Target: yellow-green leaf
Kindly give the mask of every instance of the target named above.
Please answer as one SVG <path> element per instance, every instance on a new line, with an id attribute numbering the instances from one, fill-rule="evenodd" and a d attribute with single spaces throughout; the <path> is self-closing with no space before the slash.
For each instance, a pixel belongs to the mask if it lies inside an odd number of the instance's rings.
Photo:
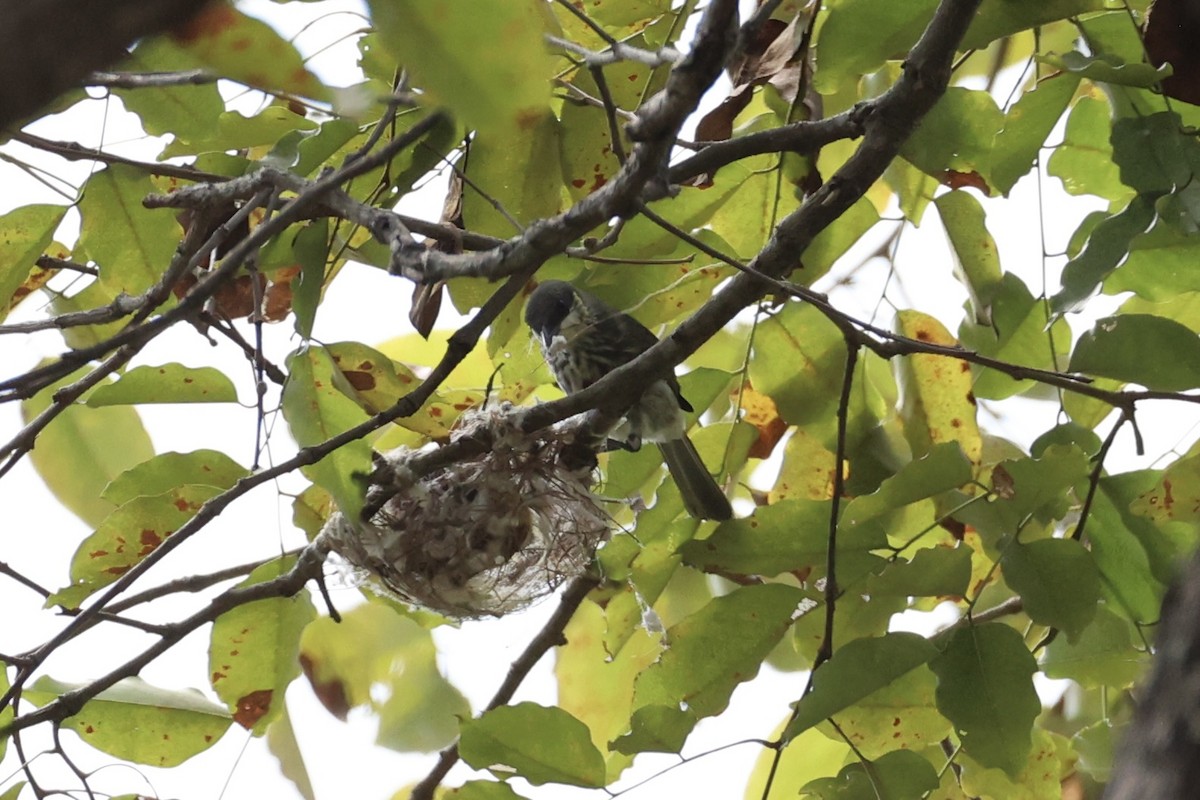
<path id="1" fill-rule="evenodd" d="M 94 173 L 86 184 L 79 208 L 82 217 L 79 246 L 99 267 L 101 284 L 110 291 L 137 295 L 155 283 L 168 266 L 182 234 L 182 229 L 171 212 L 164 210 L 147 210 L 142 205 L 143 198 L 159 190 L 145 172 L 132 167 L 114 164 Z"/>
<path id="2" fill-rule="evenodd" d="M 269 724 L 283 713 L 284 690 L 301 673 L 298 658 L 301 632 L 317 613 L 305 591 L 290 597 L 273 597 L 238 606 L 218 617 L 212 627 L 209 651 L 210 680 L 213 688 L 230 710 L 235 721 L 256 735 L 264 734 Z M 239 586 L 245 587 L 265 582 L 285 574 L 295 561 L 291 558 L 280 558 L 258 567 Z"/>
<path id="3" fill-rule="evenodd" d="M 146 403 L 179 403 L 236 402 L 237 396 L 233 383 L 225 374 L 212 367 L 191 368 L 177 363 L 169 363 L 158 366 L 141 366 L 131 369 L 112 383 L 101 385 L 88 395 L 86 405 L 93 407 Z"/>
<path id="4" fill-rule="evenodd" d="M 37 438 L 37 445 L 30 455 L 32 463 L 53 494 L 70 510 L 91 526 L 99 525 L 116 506 L 100 496 L 108 482 L 126 470 L 154 455 L 153 446 L 136 411 L 130 407 L 95 409 L 80 405 L 71 405 L 50 422 Z M 78 372 L 21 403 L 22 418 L 27 423 L 50 406 L 54 392 L 63 385 L 79 378 Z"/>
<path id="5" fill-rule="evenodd" d="M 543 36 L 545 26 L 538 0 L 422 0 L 400 3 L 389 0 L 369 0 L 373 21 L 382 33 L 384 45 L 413 76 L 414 83 L 472 127 L 503 135 L 525 136 L 541 118 L 550 100 L 550 83 L 554 67 Z"/>
<path id="6" fill-rule="evenodd" d="M 37 259 L 53 241 L 54 233 L 66 212 L 67 207 L 48 205 L 29 205 L 15 209 L 0 217 L 0 321 L 4 318 L 16 291 L 20 288 L 34 267 Z"/>
<path id="7" fill-rule="evenodd" d="M 289 377 L 283 393 L 283 414 L 297 443 L 305 447 L 319 444 L 366 420 L 366 414 L 334 382 L 344 382 L 327 349 L 315 345 L 302 348 L 287 359 Z M 357 439 L 336 450 L 324 459 L 304 469 L 305 475 L 332 494 L 342 512 L 350 519 L 356 518 L 363 501 L 363 487 L 355 477 L 368 474 L 371 467 L 370 446 L 362 439 Z"/>
<path id="8" fill-rule="evenodd" d="M 133 762 L 162 767 L 174 767 L 215 744 L 228 728 L 231 720 L 225 709 L 207 700 L 197 690 L 170 690 L 153 686 L 136 677 L 124 679 L 86 703 L 80 711 L 63 722 L 63 726 L 77 733 L 84 742 L 107 754 Z M 65 683 L 43 676 L 21 694 L 24 699 L 41 706 L 81 686 Z"/>
<path id="9" fill-rule="evenodd" d="M 180 485 L 160 494 L 135 497 L 114 510 L 79 546 L 71 561 L 69 586 L 50 596 L 46 605 L 58 604 L 68 609 L 77 608 L 82 600 L 101 588 L 110 584 L 151 553 L 199 510 L 203 503 L 221 491 L 216 487 L 204 485 Z"/>
<path id="10" fill-rule="evenodd" d="M 225 1 L 210 4 L 173 34 L 176 42 L 219 75 L 258 88 L 283 92 L 318 99 L 328 99 L 330 91 L 304 66 L 304 60 L 294 46 L 268 25 L 243 13 Z"/>

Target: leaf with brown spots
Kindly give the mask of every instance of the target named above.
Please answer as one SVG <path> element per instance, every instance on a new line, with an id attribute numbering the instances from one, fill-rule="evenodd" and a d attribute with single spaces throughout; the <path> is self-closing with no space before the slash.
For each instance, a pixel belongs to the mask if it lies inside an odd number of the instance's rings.
<path id="1" fill-rule="evenodd" d="M 1200 520 L 1200 454 L 1193 452 L 1173 464 L 1165 470 L 1156 486 L 1142 493 L 1129 507 L 1132 512 L 1160 523 L 1173 522 L 1183 522 L 1194 523 Z"/>
<path id="2" fill-rule="evenodd" d="M 910 633 L 892 633 L 879 637 L 858 639 L 841 646 L 827 665 L 815 673 L 812 690 L 797 704 L 796 713 L 784 736 L 789 739 L 832 716 L 840 722 L 843 713 L 853 706 L 866 703 L 895 682 L 918 669 L 923 674 L 920 683 L 923 690 L 907 698 L 904 704 L 926 706 L 930 713 L 925 722 L 938 715 L 934 701 L 934 679 L 927 669 L 921 669 L 937 652 L 937 648 L 921 636 Z M 871 747 L 869 758 L 896 746 L 890 742 L 897 726 L 890 724 L 900 709 L 895 708 L 883 714 L 888 724 L 882 726 L 885 735 Z M 933 744 L 949 733 L 949 724 L 943 719 L 937 719 L 921 747 Z M 893 706 L 899 696 L 886 699 L 878 698 L 876 705 Z M 861 708 L 858 714 L 847 718 L 861 722 L 865 708 Z M 881 727 L 878 715 L 874 715 L 875 728 Z M 856 723 L 854 731 L 859 732 L 863 726 Z M 933 735 L 934 731 L 941 731 L 940 735 Z M 907 688 L 916 688 L 910 683 Z"/>
<path id="3" fill-rule="evenodd" d="M 129 370 L 114 382 L 97 387 L 87 398 L 86 404 L 91 407 L 134 404 L 236 402 L 238 397 L 233 383 L 225 374 L 212 367 L 191 368 L 178 363 L 170 363 L 156 366 L 139 366 Z"/>
<path id="4" fill-rule="evenodd" d="M 231 718 L 224 708 L 209 701 L 195 689 L 173 690 L 153 686 L 136 677 L 124 679 L 86 703 L 78 713 L 63 722 L 63 727 L 73 730 L 87 744 L 112 756 L 137 763 L 161 767 L 174 767 L 215 744 L 229 727 Z M 82 685 L 64 683 L 44 675 L 22 693 L 22 698 L 38 706 L 43 706 L 67 692 L 80 689 Z"/>
<path id="5" fill-rule="evenodd" d="M 82 542 L 73 557 L 70 568 L 71 584 L 48 597 L 46 606 L 60 605 L 69 609 L 77 608 L 80 602 L 97 590 L 111 583 L 143 559 L 179 527 L 193 517 L 203 503 L 222 491 L 216 487 L 199 485 L 181 485 L 161 494 L 135 497 L 114 510 L 91 535 Z"/>
<path id="6" fill-rule="evenodd" d="M 335 677 L 326 679 L 317 678 L 319 666 L 313 662 L 314 657 L 301 651 L 299 659 L 303 672 L 318 699 L 327 710 L 341 721 L 345 721 L 352 706 L 348 698 L 346 687 L 343 681 Z"/>
<path id="7" fill-rule="evenodd" d="M 248 730 L 252 730 L 258 723 L 271 709 L 271 703 L 274 691 L 267 689 L 254 691 L 247 695 L 238 699 L 233 717 L 236 722 Z"/>
<path id="8" fill-rule="evenodd" d="M 302 592 L 294 596 L 270 598 L 238 607 L 221 615 L 213 624 L 209 650 L 209 668 L 213 690 L 227 705 L 237 721 L 256 735 L 262 735 L 269 723 L 280 715 L 285 689 L 300 673 L 298 654 L 300 633 L 317 615 L 307 593 Z M 254 585 L 282 575 L 293 565 L 293 558 L 275 560 L 257 568 L 240 586 Z"/>
<path id="9" fill-rule="evenodd" d="M 214 2 L 174 33 L 175 40 L 197 59 L 221 76 L 258 88 L 321 100 L 329 100 L 330 92 L 304 65 L 302 57 L 293 45 L 265 23 L 242 13 L 226 2 Z"/>
<path id="10" fill-rule="evenodd" d="M 788 426 L 779 414 L 774 402 L 771 398 L 754 390 L 747 382 L 741 392 L 742 419 L 755 427 L 758 431 L 758 437 L 748 452 L 749 457 L 762 459 L 770 456 L 778 443 L 786 432 Z M 733 400 L 737 401 L 737 391 L 730 393 Z"/>
<path id="11" fill-rule="evenodd" d="M 775 503 L 790 499 L 823 500 L 832 498 L 834 478 L 836 473 L 836 456 L 806 427 L 798 427 L 793 430 L 784 447 L 783 460 L 778 477 L 768 496 L 768 502 Z"/>
<path id="12" fill-rule="evenodd" d="M 37 259 L 52 241 L 54 233 L 66 212 L 67 207 L 47 205 L 29 205 L 14 210 L 0 217 L 0 320 L 27 294 L 28 289 L 18 297 L 18 293 L 29 280 Z"/>
<path id="13" fill-rule="evenodd" d="M 471 716 L 468 701 L 443 677 L 437 663 L 437 652 L 429 631 L 412 618 L 381 602 L 367 602 L 345 613 L 340 624 L 326 617 L 317 620 L 303 633 L 301 657 L 310 682 L 328 709 L 336 715 L 342 707 L 370 706 L 380 717 L 379 744 L 403 751 L 435 751 L 453 742 L 459 733 L 459 720 Z"/>
<path id="14" fill-rule="evenodd" d="M 981 461 L 982 440 L 976 419 L 976 405 L 972 390 L 972 376 L 969 364 L 964 361 L 933 354 L 913 354 L 899 360 L 898 375 L 902 398 L 902 414 L 906 437 L 916 457 L 928 453 L 935 445 L 948 442 L 957 442 L 977 472 Z M 954 348 L 959 344 L 935 318 L 916 311 L 901 311 L 898 315 L 898 332 L 917 341 Z"/>

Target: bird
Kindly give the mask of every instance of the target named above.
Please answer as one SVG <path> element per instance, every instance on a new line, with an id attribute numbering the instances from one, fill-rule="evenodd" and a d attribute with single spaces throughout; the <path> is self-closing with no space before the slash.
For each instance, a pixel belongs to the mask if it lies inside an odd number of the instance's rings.
<path id="1" fill-rule="evenodd" d="M 580 392 L 613 370 L 629 362 L 658 342 L 656 335 L 632 317 L 614 309 L 589 292 L 557 279 L 542 281 L 530 295 L 525 308 L 525 321 L 535 336 L 547 364 L 561 389 L 568 394 Z M 722 521 L 732 517 L 731 503 L 711 476 L 686 433 L 687 423 L 685 413 L 695 410 L 683 396 L 677 378 L 672 374 L 650 384 L 635 404 L 626 413 L 624 423 L 617 429 L 624 437 L 614 436 L 619 446 L 638 451 L 643 441 L 656 443 L 681 493 L 686 511 L 695 518 Z"/>

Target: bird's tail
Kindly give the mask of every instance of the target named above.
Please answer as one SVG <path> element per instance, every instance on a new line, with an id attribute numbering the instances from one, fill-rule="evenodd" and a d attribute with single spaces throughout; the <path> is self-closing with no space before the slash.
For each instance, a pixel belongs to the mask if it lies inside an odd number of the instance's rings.
<path id="1" fill-rule="evenodd" d="M 726 520 L 732 517 L 732 509 L 729 501 L 708 471 L 691 441 L 686 436 L 657 444 L 671 474 L 679 489 L 685 506 L 689 514 L 698 519 Z"/>

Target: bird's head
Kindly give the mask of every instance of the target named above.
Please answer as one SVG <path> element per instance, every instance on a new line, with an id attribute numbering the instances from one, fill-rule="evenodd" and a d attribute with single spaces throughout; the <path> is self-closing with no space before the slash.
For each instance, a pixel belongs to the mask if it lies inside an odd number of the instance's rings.
<path id="1" fill-rule="evenodd" d="M 580 320 L 568 318 L 580 315 L 582 305 L 578 292 L 568 283 L 556 280 L 550 280 L 540 283 L 528 299 L 525 310 L 525 322 L 538 338 L 547 346 L 554 337 L 563 333 L 564 327 L 569 328 Z"/>

